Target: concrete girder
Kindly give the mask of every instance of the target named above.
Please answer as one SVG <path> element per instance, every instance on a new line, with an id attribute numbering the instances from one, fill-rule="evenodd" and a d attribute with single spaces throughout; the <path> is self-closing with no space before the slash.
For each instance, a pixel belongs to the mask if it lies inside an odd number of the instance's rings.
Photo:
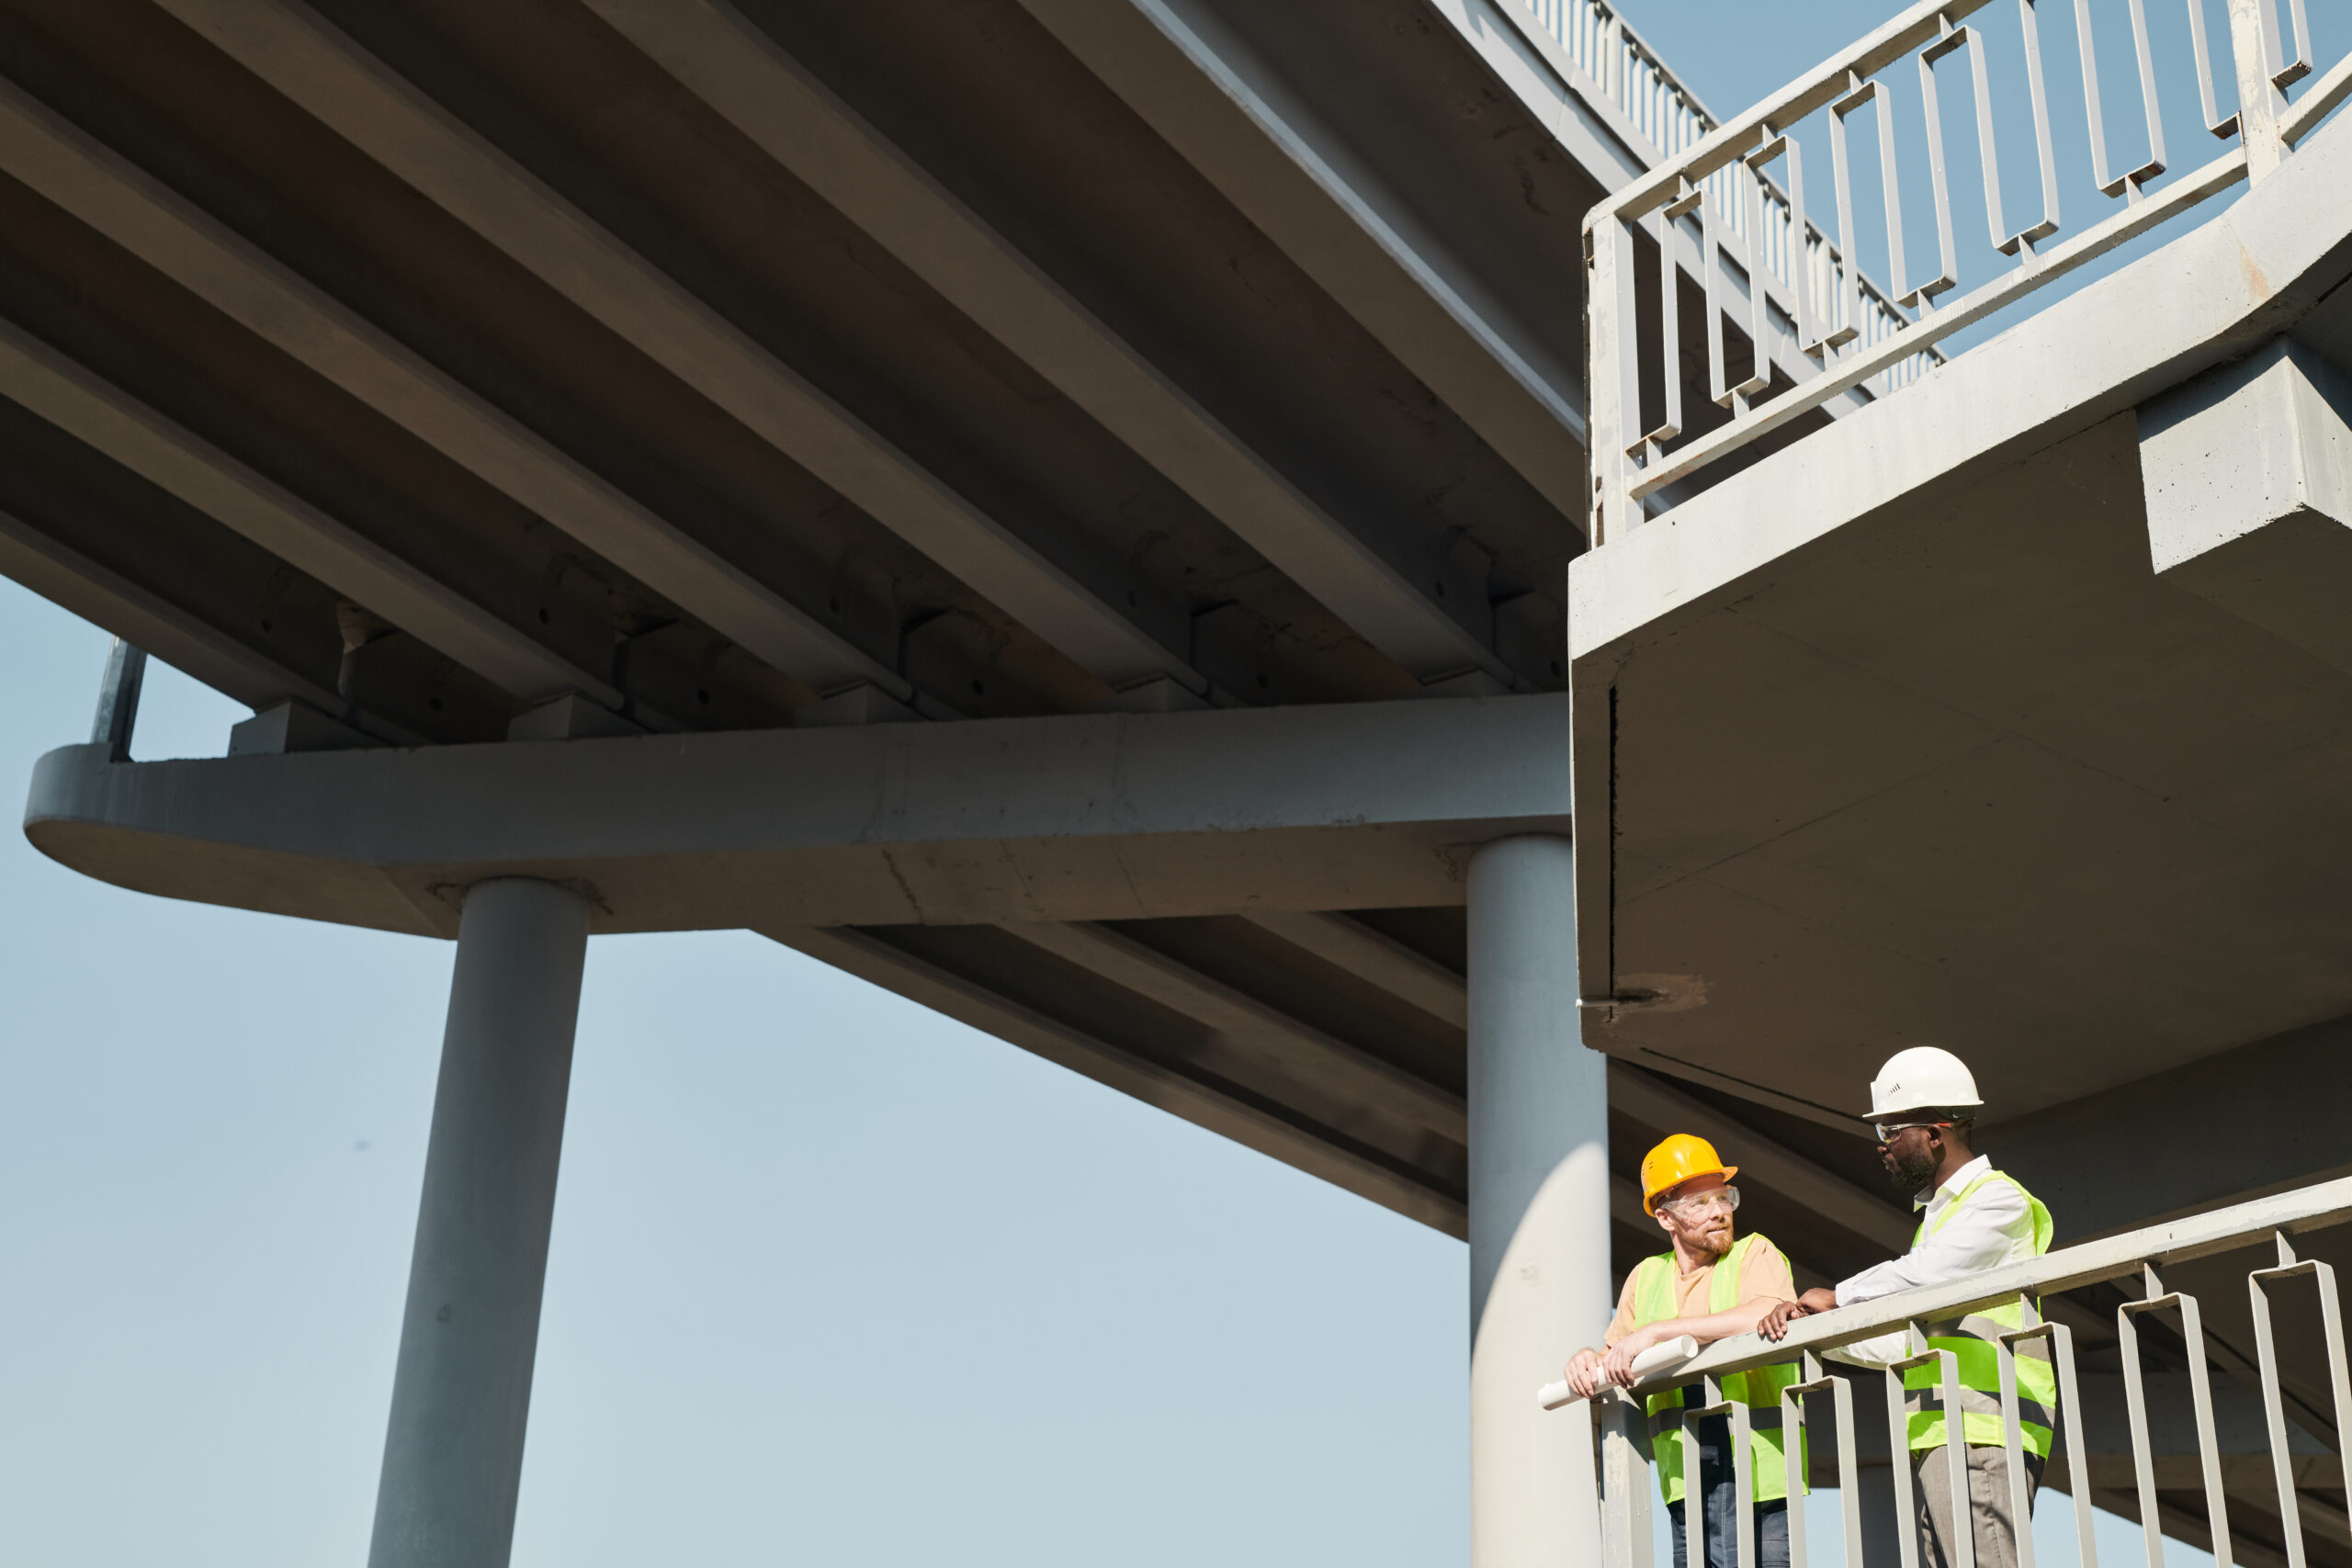
<path id="1" fill-rule="evenodd" d="M 332 26 L 303 7 L 276 0 L 225 5 L 219 0 L 163 0 L 164 7 L 797 464 L 1115 690 L 1164 675 L 1205 697 L 1210 684 L 1186 660 L 1052 558 L 974 504 Z M 693 11 L 662 12 L 672 26 L 698 18 Z M 749 27 L 729 32 L 738 49 L 751 48 Z"/>
<path id="2" fill-rule="evenodd" d="M 2284 337 L 2245 360 L 2222 368 L 2139 410 L 2141 459 L 2152 557 L 2156 573 L 2346 671 L 2352 671 L 2352 633 L 2343 611 L 2352 573 L 2352 378 L 2311 349 Z"/>
<path id="3" fill-rule="evenodd" d="M 4 321 L 0 322 L 0 392 L 81 441 L 472 670 L 517 698 L 544 701 L 571 689 L 616 709 L 623 695 L 604 680 L 568 662 L 546 646 L 115 388 Z"/>
<path id="4" fill-rule="evenodd" d="M 1464 977 L 1363 924 L 1341 915 L 1296 911 L 1252 910 L 1246 917 L 1273 935 L 1410 1005 L 1460 1029 L 1467 1026 L 1467 984 Z"/>
<path id="5" fill-rule="evenodd" d="M 1295 1100 L 1298 1088 L 1373 1111 L 1380 1119 L 1460 1143 L 1467 1140 L 1466 1111 L 1462 1098 L 1373 1055 L 1330 1036 L 1116 931 L 1094 923 L 1005 923 L 1008 933 L 1192 1020 L 1298 1086 L 1281 1098 Z M 1244 1082 L 1246 1075 L 1208 1062 L 1213 1070 Z M 1360 1134 L 1369 1142 L 1383 1141 L 1369 1128 Z"/>
<path id="6" fill-rule="evenodd" d="M 512 874 L 593 886 L 599 931 L 1143 919 L 1172 915 L 1460 904 L 1466 850 L 1516 831 L 1567 832 L 1566 696 L 1539 696 L 704 734 L 110 765 L 85 747 L 51 751 L 35 770 L 25 829 L 43 852 L 102 879 L 159 894 L 386 929 L 448 934 L 457 912 L 437 889 Z"/>
<path id="7" fill-rule="evenodd" d="M 1547 366 L 1469 275 L 1313 117 L 1294 102 L 1203 6 L 1141 0 L 1098 6 L 1080 0 L 1021 0 L 1027 10 L 1444 401 L 1568 519 L 1583 518 L 1582 392 L 1568 369 Z M 1385 561 L 1346 535 L 1251 541 L 1334 611 L 1414 671 L 1436 671 L 1457 653 L 1464 634 Z"/>
<path id="8" fill-rule="evenodd" d="M 753 580 L 669 521 L 652 512 L 10 84 L 0 83 L 0 169 L 440 452 L 734 640 L 751 654 L 820 693 L 868 682 L 904 702 L 914 694 L 908 682 L 765 584 Z"/>
<path id="9" fill-rule="evenodd" d="M 1396 615 L 1381 610 L 1363 622 L 1349 614 L 1371 609 L 1368 591 L 1329 559 L 1334 552 L 1362 558 L 1361 570 L 1421 600 L 1417 619 L 1451 625 L 1451 617 L 1352 539 L 1348 529 L 783 51 L 741 15 L 707 0 L 671 6 L 635 0 L 590 0 L 592 8 L 697 96 L 1183 491 L 1419 679 L 1443 677 L 1473 663 L 1509 682 L 1511 672 L 1465 627 L 1451 639 L 1396 629 Z"/>
<path id="10" fill-rule="evenodd" d="M 2003 1163 L 2061 1216 L 2068 1243 L 2347 1174 L 2344 1129 L 2352 1117 L 2352 1017 L 2314 1024 L 1989 1125 L 1984 1141 L 2004 1149 Z M 2198 1158 L 2143 1163 L 2134 1155 L 2152 1141 L 2198 1149 Z M 2113 1172 L 2130 1167 L 2137 1172 L 2129 1183 L 2117 1183 Z"/>
<path id="11" fill-rule="evenodd" d="M 0 510 L 0 573 L 256 711 L 293 698 L 378 739 L 401 747 L 425 744 L 424 738 L 379 716 L 357 711 L 331 688 L 266 656 L 223 627 L 135 583 L 13 514 Z"/>
<path id="12" fill-rule="evenodd" d="M 985 986 L 899 950 L 872 933 L 847 929 L 763 927 L 761 934 L 1014 1044 L 1124 1093 L 1459 1239 L 1467 1235 L 1466 1204 L 1460 1194 L 1332 1141 L 1301 1120 L 1286 1117 L 1255 1097 L 1247 1097 L 1004 998 Z"/>

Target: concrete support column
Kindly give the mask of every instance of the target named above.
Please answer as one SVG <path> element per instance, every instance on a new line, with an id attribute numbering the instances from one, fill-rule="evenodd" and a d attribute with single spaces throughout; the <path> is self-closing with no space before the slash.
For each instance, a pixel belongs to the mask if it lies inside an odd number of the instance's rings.
<path id="1" fill-rule="evenodd" d="M 588 925 L 588 907 L 577 894 L 543 881 L 502 878 L 474 886 L 464 902 L 369 1559 L 370 1568 L 503 1568 L 510 1555 Z"/>
<path id="2" fill-rule="evenodd" d="M 1472 1283 L 1471 1450 L 1472 1568 L 1595 1568 L 1601 1559 L 1589 1424 L 1579 1412 L 1543 1413 L 1533 1391 L 1555 1377 L 1572 1349 L 1598 1342 L 1611 1313 L 1605 1060 L 1580 1043 L 1572 849 L 1566 839 L 1527 835 L 1485 845 L 1469 863 L 1468 997 L 1469 1224 Z"/>

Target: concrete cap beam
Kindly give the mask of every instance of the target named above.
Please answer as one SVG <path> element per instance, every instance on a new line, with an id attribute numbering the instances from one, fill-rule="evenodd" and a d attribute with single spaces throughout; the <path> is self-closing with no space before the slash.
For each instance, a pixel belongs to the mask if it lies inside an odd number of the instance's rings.
<path id="1" fill-rule="evenodd" d="M 385 929 L 450 934 L 458 888 L 494 875 L 531 875 L 586 890 L 600 931 L 1139 919 L 1180 915 L 1460 904 L 1468 849 L 1508 833 L 1568 831 L 1566 697 L 1544 696 L 643 737 L 116 764 L 87 746 L 51 751 L 37 767 L 26 815 L 27 836 L 47 854 L 92 876 L 160 895 Z"/>

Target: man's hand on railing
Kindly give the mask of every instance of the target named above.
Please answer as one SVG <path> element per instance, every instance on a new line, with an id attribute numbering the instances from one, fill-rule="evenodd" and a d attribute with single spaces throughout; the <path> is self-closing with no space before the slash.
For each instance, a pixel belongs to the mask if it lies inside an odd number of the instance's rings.
<path id="1" fill-rule="evenodd" d="M 1597 1394 L 1609 1382 L 1603 1369 L 1605 1357 L 1602 1352 L 1586 1348 L 1577 1352 L 1567 1364 L 1564 1372 L 1566 1382 L 1578 1398 L 1589 1399 Z"/>
<path id="2" fill-rule="evenodd" d="M 1656 1346 L 1682 1334 L 1680 1320 L 1662 1320 L 1634 1329 L 1606 1351 L 1601 1359 L 1601 1375 L 1605 1382 L 1623 1388 L 1631 1388 L 1639 1378 L 1633 1369 L 1635 1359 Z"/>
<path id="3" fill-rule="evenodd" d="M 1777 1342 L 1784 1337 L 1789 1324 L 1796 1318 L 1831 1311 L 1838 1305 L 1834 1291 L 1817 1287 L 1803 1292 L 1796 1301 L 1778 1303 L 1758 1323 L 1757 1332 L 1766 1339 Z"/>

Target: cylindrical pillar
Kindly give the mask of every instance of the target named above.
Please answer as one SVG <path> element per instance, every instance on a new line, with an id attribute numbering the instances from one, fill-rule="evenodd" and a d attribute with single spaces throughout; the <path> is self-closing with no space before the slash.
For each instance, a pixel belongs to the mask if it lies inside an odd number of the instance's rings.
<path id="1" fill-rule="evenodd" d="M 1566 839 L 1525 835 L 1487 844 L 1470 861 L 1468 888 L 1468 1045 L 1469 1218 L 1472 1286 L 1471 1482 L 1473 1568 L 1590 1568 L 1601 1561 L 1590 1428 L 1582 1408 L 1545 1414 L 1533 1396 L 1578 1346 L 1598 1343 L 1611 1313 L 1605 1060 L 1580 1042 L 1572 848 Z"/>
<path id="2" fill-rule="evenodd" d="M 579 895 L 545 881 L 501 878 L 473 886 L 463 908 L 369 1558 L 370 1568 L 503 1568 L 510 1555 L 588 927 L 588 907 Z"/>

